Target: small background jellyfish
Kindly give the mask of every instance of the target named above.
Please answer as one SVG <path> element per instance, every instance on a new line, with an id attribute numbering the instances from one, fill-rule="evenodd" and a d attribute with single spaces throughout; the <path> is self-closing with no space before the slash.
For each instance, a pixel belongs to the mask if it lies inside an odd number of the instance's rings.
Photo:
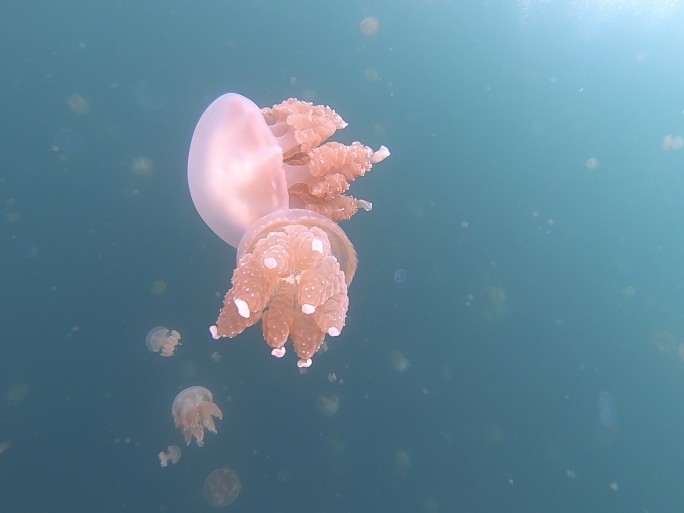
<path id="1" fill-rule="evenodd" d="M 328 416 L 331 416 L 338 412 L 340 402 L 338 395 L 327 395 L 319 394 L 316 399 L 316 406 L 319 411 Z"/>
<path id="2" fill-rule="evenodd" d="M 146 346 L 150 351 L 159 353 L 166 358 L 174 355 L 177 346 L 180 342 L 181 336 L 179 332 L 175 330 L 170 330 L 162 326 L 158 326 L 149 331 L 146 338 Z"/>
<path id="3" fill-rule="evenodd" d="M 160 465 L 162 468 L 167 467 L 169 463 L 174 464 L 178 463 L 181 457 L 181 452 L 180 448 L 174 445 L 169 445 L 167 451 L 168 452 L 161 451 L 158 455 L 160 461 Z"/>
<path id="4" fill-rule="evenodd" d="M 360 30 L 364 36 L 372 36 L 377 34 L 379 30 L 380 26 L 380 22 L 376 17 L 372 16 L 368 16 L 363 19 L 360 23 Z"/>
<path id="5" fill-rule="evenodd" d="M 227 506 L 236 500 L 239 495 L 241 488 L 241 482 L 239 476 L 233 469 L 227 467 L 223 467 L 213 471 L 206 479 L 204 483 L 204 495 L 208 503 L 214 507 L 223 507 Z"/>
<path id="6" fill-rule="evenodd" d="M 221 419 L 223 415 L 220 409 L 213 401 L 212 393 L 206 388 L 199 386 L 192 386 L 181 391 L 176 397 L 172 405 L 172 412 L 176 426 L 182 431 L 186 444 L 189 445 L 194 435 L 199 448 L 204 444 L 204 428 L 213 433 L 217 433 L 213 418 L 214 417 Z"/>
<path id="7" fill-rule="evenodd" d="M 29 394 L 30 390 L 28 386 L 22 383 L 16 383 L 11 385 L 6 394 L 5 399 L 7 403 L 12 406 L 18 405 L 24 401 Z"/>
<path id="8" fill-rule="evenodd" d="M 607 429 L 614 429 L 617 425 L 618 417 L 617 410 L 613 396 L 608 391 L 603 391 L 599 393 L 597 401 L 599 417 L 602 426 Z"/>

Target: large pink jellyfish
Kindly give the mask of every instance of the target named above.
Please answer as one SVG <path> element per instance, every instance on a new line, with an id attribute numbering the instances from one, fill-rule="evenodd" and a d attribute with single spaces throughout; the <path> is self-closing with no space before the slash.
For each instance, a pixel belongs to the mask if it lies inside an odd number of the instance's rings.
<path id="1" fill-rule="evenodd" d="M 183 434 L 186 444 L 190 444 L 194 435 L 198 447 L 204 444 L 204 428 L 213 433 L 217 433 L 213 417 L 221 419 L 223 415 L 220 409 L 213 401 L 212 393 L 206 388 L 199 386 L 193 386 L 185 389 L 178 393 L 172 404 L 172 413 L 176 427 L 180 429 Z"/>
<path id="2" fill-rule="evenodd" d="M 358 262 L 352 244 L 336 222 L 351 218 L 359 209 L 370 210 L 372 206 L 369 202 L 344 195 L 352 182 L 388 156 L 390 152 L 383 146 L 376 152 L 356 141 L 348 146 L 333 142 L 322 143 L 347 124 L 332 109 L 290 99 L 274 107 L 260 110 L 251 100 L 231 92 L 215 100 L 202 115 L 194 132 L 189 155 L 188 176 L 191 195 L 198 212 L 210 228 L 226 242 L 238 249 L 237 264 L 232 280 L 233 288 L 227 293 L 216 325 L 210 329 L 214 338 L 234 337 L 261 319 L 264 337 L 276 357 L 284 356 L 286 339 L 291 338 L 301 367 L 307 367 L 326 335 L 338 336 L 344 326 L 348 304 L 347 288 L 352 280 Z"/>

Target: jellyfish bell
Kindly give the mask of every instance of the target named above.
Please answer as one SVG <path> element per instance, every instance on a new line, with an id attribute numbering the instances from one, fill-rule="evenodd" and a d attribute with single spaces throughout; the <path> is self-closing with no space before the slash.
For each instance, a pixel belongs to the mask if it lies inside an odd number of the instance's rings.
<path id="1" fill-rule="evenodd" d="M 229 505 L 237 499 L 241 490 L 241 482 L 237 472 L 230 468 L 226 467 L 222 467 L 211 472 L 204 482 L 203 488 L 205 498 L 211 507 L 224 507 Z"/>
<path id="2" fill-rule="evenodd" d="M 277 211 L 261 218 L 246 231 L 238 246 L 237 257 L 238 263 L 246 253 L 253 252 L 258 241 L 272 233 L 282 231 L 294 226 L 301 226 L 307 228 L 318 228 L 324 232 L 330 245 L 330 253 L 337 259 L 344 274 L 347 285 L 351 283 L 357 267 L 358 260 L 353 245 L 339 225 L 327 217 L 313 211 L 301 209 L 288 209 L 290 210 Z M 323 248 L 313 247 L 314 241 L 312 239 L 312 251 L 321 253 Z"/>
<path id="3" fill-rule="evenodd" d="M 216 324 L 211 329 L 213 338 L 234 337 L 261 319 L 264 337 L 274 356 L 281 357 L 285 354 L 285 342 L 291 337 L 301 367 L 308 367 L 314 354 L 321 348 L 325 335 L 338 336 L 344 327 L 348 303 L 347 288 L 353 278 L 357 264 L 356 254 L 352 244 L 338 225 L 325 216 L 306 210 L 293 209 L 275 212 L 260 219 L 247 230 L 238 247 L 238 263 L 232 278 L 233 286 L 224 298 L 224 305 Z"/>
<path id="4" fill-rule="evenodd" d="M 282 151 L 264 121 L 260 109 L 248 99 L 238 94 L 230 93 L 218 98 L 206 109 L 197 124 L 191 142 L 188 160 L 188 181 L 192 199 L 198 212 L 207 225 L 221 238 L 233 247 L 237 246 L 243 233 L 258 219 L 275 210 L 287 209 L 289 205 L 285 176 L 277 171 L 282 167 Z"/>
<path id="5" fill-rule="evenodd" d="M 198 446 L 201 447 L 204 442 L 204 430 L 206 429 L 216 435 L 217 431 L 213 417 L 222 419 L 223 415 L 220 409 L 213 401 L 213 394 L 207 389 L 200 386 L 192 386 L 181 391 L 174 400 L 172 406 L 172 413 L 176 427 L 180 429 L 183 434 L 186 443 L 188 446 L 194 437 Z"/>
<path id="6" fill-rule="evenodd" d="M 163 280 L 156 280 L 151 284 L 150 289 L 151 293 L 155 295 L 160 295 L 164 294 L 167 290 L 168 288 L 168 284 Z"/>
<path id="7" fill-rule="evenodd" d="M 146 338 L 146 345 L 149 351 L 159 353 L 166 358 L 174 355 L 176 348 L 180 343 L 181 336 L 179 332 L 175 330 L 170 330 L 163 326 L 157 326 L 149 331 Z"/>

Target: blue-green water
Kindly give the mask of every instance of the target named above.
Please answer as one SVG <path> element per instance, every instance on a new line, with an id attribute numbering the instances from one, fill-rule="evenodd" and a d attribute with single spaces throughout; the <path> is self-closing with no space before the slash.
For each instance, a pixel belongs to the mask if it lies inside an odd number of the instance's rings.
<path id="1" fill-rule="evenodd" d="M 242 478 L 242 493 L 229 509 L 235 513 L 670 512 L 682 511 L 684 364 L 677 351 L 684 338 L 684 236 L 681 229 L 684 178 L 684 75 L 681 64 L 684 13 L 679 1 L 353 1 L 44 2 L 8 0 L 0 8 L 0 210 L 0 513 L 211 512 L 202 492 L 202 482 L 215 467 L 232 466 Z M 205 226 L 193 207 L 186 184 L 187 151 L 195 124 L 208 103 L 227 91 L 240 92 L 264 107 L 294 96 L 331 105 L 350 123 L 335 139 L 389 147 L 393 155 L 351 188 L 375 207 L 342 225 L 359 252 L 360 266 L 351 288 L 347 327 L 304 375 L 299 373 L 292 350 L 283 361 L 271 357 L 257 327 L 228 342 L 209 337 L 236 255 Z M 193 384 L 210 388 L 225 415 L 202 448 L 184 445 L 170 412 L 177 391 Z M 182 332 L 182 344 L 174 358 L 163 358 L 144 347 L 147 330 L 161 324 Z M 184 448 L 180 463 L 162 470 L 156 454 L 172 443 Z M 339 397 L 338 413 L 327 417 L 316 407 L 318 395 Z M 359 25 L 369 15 L 380 21 L 378 34 L 365 36 Z"/>

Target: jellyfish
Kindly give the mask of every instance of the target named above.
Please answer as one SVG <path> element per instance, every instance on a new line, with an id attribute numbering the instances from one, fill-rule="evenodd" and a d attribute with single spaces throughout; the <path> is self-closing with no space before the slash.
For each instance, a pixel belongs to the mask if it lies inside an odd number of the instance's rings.
<path id="1" fill-rule="evenodd" d="M 220 409 L 213 401 L 212 393 L 206 388 L 199 386 L 193 386 L 185 389 L 180 392 L 173 401 L 172 412 L 176 427 L 182 431 L 186 444 L 189 445 L 194 435 L 199 448 L 204 444 L 204 428 L 213 433 L 217 433 L 213 417 L 222 419 L 223 415 Z"/>
<path id="2" fill-rule="evenodd" d="M 360 22 L 360 29 L 363 35 L 368 36 L 372 36 L 377 34 L 379 30 L 380 26 L 379 20 L 373 16 L 369 16 L 365 18 Z"/>
<path id="3" fill-rule="evenodd" d="M 7 392 L 5 397 L 6 401 L 9 405 L 14 406 L 18 405 L 24 401 L 29 394 L 30 390 L 28 386 L 22 383 L 16 383 L 11 385 Z"/>
<path id="4" fill-rule="evenodd" d="M 393 350 L 388 355 L 388 361 L 390 366 L 394 371 L 399 372 L 404 372 L 411 367 L 411 363 L 405 355 L 399 351 Z"/>
<path id="5" fill-rule="evenodd" d="M 241 482 L 238 475 L 233 469 L 226 467 L 222 467 L 211 472 L 204 482 L 204 494 L 207 501 L 212 507 L 223 507 L 227 506 L 236 500 L 241 490 Z"/>
<path id="6" fill-rule="evenodd" d="M 612 395 L 606 391 L 602 391 L 598 396 L 597 402 L 600 422 L 605 429 L 612 429 L 616 427 L 618 418 L 616 405 Z"/>
<path id="7" fill-rule="evenodd" d="M 160 353 L 162 356 L 167 357 L 173 356 L 177 346 L 180 342 L 181 337 L 180 333 L 175 330 L 169 330 L 162 326 L 157 326 L 148 332 L 146 339 L 146 347 L 152 352 Z"/>
<path id="8" fill-rule="evenodd" d="M 376 151 L 357 142 L 347 145 L 325 141 L 348 124 L 330 108 L 292 99 L 262 110 L 242 95 L 229 93 L 215 100 L 202 115 L 193 134 L 188 160 L 188 181 L 193 202 L 203 220 L 220 238 L 237 249 L 237 265 L 232 278 L 232 287 L 225 296 L 217 323 L 209 329 L 214 338 L 234 337 L 261 320 L 264 338 L 276 357 L 283 357 L 287 340 L 291 338 L 301 368 L 310 366 L 326 335 L 339 336 L 345 324 L 349 301 L 347 293 L 357 266 L 356 253 L 352 244 L 337 223 L 350 218 L 360 210 L 372 210 L 371 202 L 346 195 L 351 183 L 390 155 L 383 145 Z"/>
<path id="9" fill-rule="evenodd" d="M 411 466 L 411 454 L 404 450 L 397 450 L 392 456 L 390 462 L 390 466 L 394 474 L 406 474 L 409 470 Z"/>
<path id="10" fill-rule="evenodd" d="M 340 402 L 339 397 L 335 395 L 329 396 L 321 394 L 317 396 L 316 401 L 316 406 L 319 411 L 328 416 L 336 414 L 339 409 Z"/>
<path id="11" fill-rule="evenodd" d="M 160 464 L 162 468 L 167 467 L 169 463 L 176 464 L 180 460 L 181 456 L 181 452 L 180 448 L 174 445 L 170 445 L 167 449 L 168 452 L 161 451 L 158 455 L 160 460 Z"/>

